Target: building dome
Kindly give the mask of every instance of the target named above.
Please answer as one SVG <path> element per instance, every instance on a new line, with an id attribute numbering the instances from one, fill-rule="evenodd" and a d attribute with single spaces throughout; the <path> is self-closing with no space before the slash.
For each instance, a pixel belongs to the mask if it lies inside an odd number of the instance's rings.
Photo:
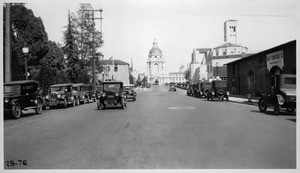
<path id="1" fill-rule="evenodd" d="M 157 44 L 156 40 L 154 40 L 152 48 L 149 52 L 149 55 L 162 55 L 162 51 L 158 48 L 158 42 Z"/>

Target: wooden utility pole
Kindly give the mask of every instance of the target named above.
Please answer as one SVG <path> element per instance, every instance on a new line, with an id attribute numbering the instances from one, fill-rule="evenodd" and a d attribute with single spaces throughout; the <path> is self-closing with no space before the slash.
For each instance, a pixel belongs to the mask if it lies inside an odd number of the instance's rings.
<path id="1" fill-rule="evenodd" d="M 103 10 L 101 9 L 97 10 L 83 10 L 86 11 L 91 11 L 92 13 L 92 19 L 91 17 L 93 27 L 92 36 L 92 67 L 93 71 L 92 76 L 93 86 L 94 90 L 96 85 L 96 79 L 95 81 L 96 76 L 95 71 L 95 43 L 94 39 L 95 35 L 95 19 L 100 19 L 100 28 L 101 40 L 102 38 L 102 14 Z M 95 18 L 94 13 L 96 12 L 100 12 L 100 16 L 99 18 Z"/>
<path id="2" fill-rule="evenodd" d="M 11 80 L 11 41 L 10 43 L 11 37 L 10 31 L 11 27 L 10 16 L 10 11 L 11 3 L 6 3 L 5 16 L 5 50 L 5 71 L 4 82 L 10 82 Z"/>

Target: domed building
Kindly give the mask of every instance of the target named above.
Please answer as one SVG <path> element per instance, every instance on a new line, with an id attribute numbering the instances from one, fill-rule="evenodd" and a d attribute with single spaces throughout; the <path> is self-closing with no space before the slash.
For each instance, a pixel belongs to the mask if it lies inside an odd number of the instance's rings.
<path id="1" fill-rule="evenodd" d="M 163 84 L 164 82 L 164 69 L 165 61 L 161 50 L 158 46 L 158 44 L 156 40 L 154 40 L 152 48 L 149 52 L 147 64 L 147 73 L 148 83 L 155 84 Z"/>

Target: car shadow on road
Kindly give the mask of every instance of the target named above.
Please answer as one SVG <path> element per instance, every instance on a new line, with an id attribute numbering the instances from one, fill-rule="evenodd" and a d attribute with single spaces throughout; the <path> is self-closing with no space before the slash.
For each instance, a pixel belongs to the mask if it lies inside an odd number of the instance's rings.
<path id="1" fill-rule="evenodd" d="M 30 112 L 22 111 L 22 114 L 20 118 L 24 118 L 33 116 L 38 115 L 40 115 L 35 113 L 36 112 Z M 17 120 L 13 118 L 12 118 L 10 114 L 4 114 L 4 120 Z"/>

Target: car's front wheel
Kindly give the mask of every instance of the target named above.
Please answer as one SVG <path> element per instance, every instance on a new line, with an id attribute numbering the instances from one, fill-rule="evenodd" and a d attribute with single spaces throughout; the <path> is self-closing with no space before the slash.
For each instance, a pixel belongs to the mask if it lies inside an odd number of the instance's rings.
<path id="1" fill-rule="evenodd" d="M 35 109 L 36 113 L 37 114 L 41 114 L 43 105 L 40 99 L 39 101 L 38 99 L 37 104 L 37 108 Z"/>
<path id="2" fill-rule="evenodd" d="M 280 112 L 280 106 L 277 104 L 275 104 L 274 107 L 274 114 L 278 116 Z"/>
<path id="3" fill-rule="evenodd" d="M 98 110 L 101 110 L 102 109 L 101 104 L 99 100 L 97 100 L 97 106 Z"/>
<path id="4" fill-rule="evenodd" d="M 263 98 L 260 98 L 258 104 L 259 109 L 261 112 L 265 112 L 268 106 L 266 105 Z"/>
<path id="5" fill-rule="evenodd" d="M 19 102 L 16 102 L 12 107 L 12 118 L 17 119 L 19 119 L 21 117 L 22 113 L 21 106 Z"/>
<path id="6" fill-rule="evenodd" d="M 121 107 L 123 110 L 126 106 L 126 104 L 123 97 L 121 100 Z"/>
<path id="7" fill-rule="evenodd" d="M 67 100 L 68 99 L 64 98 L 63 105 L 64 108 L 67 108 L 68 104 Z"/>
<path id="8" fill-rule="evenodd" d="M 76 106 L 78 106 L 80 105 L 80 101 L 78 97 L 76 100 L 75 98 Z"/>
<path id="9" fill-rule="evenodd" d="M 74 97 L 73 99 L 72 106 L 75 107 L 76 105 L 76 98 Z"/>
<path id="10" fill-rule="evenodd" d="M 85 102 L 90 103 L 90 97 L 88 95 L 86 98 L 87 101 Z"/>

